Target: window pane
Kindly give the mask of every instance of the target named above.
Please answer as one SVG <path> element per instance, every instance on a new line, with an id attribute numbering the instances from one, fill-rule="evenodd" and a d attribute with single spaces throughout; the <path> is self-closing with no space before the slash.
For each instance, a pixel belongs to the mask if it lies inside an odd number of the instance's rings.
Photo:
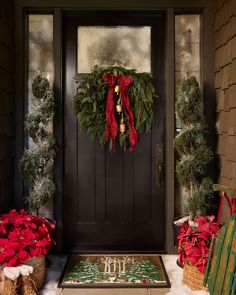
<path id="1" fill-rule="evenodd" d="M 195 76 L 200 84 L 201 86 L 201 78 L 200 73 L 201 73 L 200 50 L 200 15 L 176 15 L 175 18 L 175 83 L 176 87 L 175 88 L 176 96 L 178 91 L 181 81 L 189 71 L 190 74 Z M 185 214 L 186 199 L 185 192 L 183 188 L 178 183 L 175 179 L 175 216 L 179 216 Z M 177 117 L 175 122 L 176 128 L 176 134 L 181 131 L 182 126 Z M 176 153 L 176 160 L 178 159 L 178 155 Z"/>
<path id="2" fill-rule="evenodd" d="M 81 27 L 78 27 L 78 63 L 77 65 L 78 73 L 89 73 L 95 65 L 104 66 L 123 66 L 128 68 L 137 69 L 138 72 L 151 72 L 151 27 L 146 26 L 142 27 L 138 27 L 118 26 L 114 27 L 94 26 L 85 26 Z"/>
<path id="3" fill-rule="evenodd" d="M 28 15 L 28 32 L 29 36 L 28 45 L 28 111 L 30 111 L 32 106 L 32 80 L 35 75 L 37 70 L 41 71 L 43 75 L 49 79 L 51 85 L 52 85 L 54 76 L 53 51 L 53 15 Z M 29 137 L 29 147 L 33 144 Z M 50 124 L 49 129 L 53 130 L 52 129 L 52 124 Z"/>
<path id="4" fill-rule="evenodd" d="M 28 18 L 28 111 L 30 112 L 32 108 L 32 81 L 38 69 L 42 72 L 43 76 L 49 79 L 51 85 L 52 87 L 54 76 L 53 47 L 53 15 L 29 15 Z M 39 210 L 39 215 L 49 218 L 53 218 L 53 200 L 51 200 L 44 206 Z M 50 122 L 47 128 L 49 132 L 53 132 L 53 122 Z M 33 148 L 34 144 L 31 138 L 28 136 L 28 146 Z M 48 166 L 48 172 L 52 174 L 53 164 Z"/>
<path id="5" fill-rule="evenodd" d="M 175 18 L 175 68 L 176 86 L 177 89 L 181 80 L 186 74 L 188 72 L 196 77 L 200 84 L 200 15 L 176 15 Z"/>

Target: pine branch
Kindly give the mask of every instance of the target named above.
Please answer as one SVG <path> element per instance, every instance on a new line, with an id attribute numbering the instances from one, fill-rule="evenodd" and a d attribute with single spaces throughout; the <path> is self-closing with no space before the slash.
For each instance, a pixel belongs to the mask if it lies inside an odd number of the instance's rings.
<path id="1" fill-rule="evenodd" d="M 174 145 L 180 157 L 176 164 L 176 172 L 177 178 L 180 184 L 185 187 L 189 195 L 187 202 L 189 211 L 194 215 L 195 215 L 197 211 L 202 210 L 209 206 L 213 192 L 212 182 L 211 179 L 206 177 L 207 167 L 213 156 L 211 149 L 205 144 L 204 136 L 207 132 L 207 126 L 202 112 L 203 104 L 203 98 L 197 81 L 195 77 L 188 75 L 183 79 L 180 90 L 177 97 L 176 104 L 176 115 L 179 119 L 182 125 L 182 129 L 176 137 L 174 141 Z"/>
<path id="2" fill-rule="evenodd" d="M 154 121 L 153 109 L 154 91 L 153 83 L 151 75 L 147 73 L 136 73 L 135 70 L 129 70 L 122 67 L 112 67 L 104 68 L 95 66 L 90 75 L 77 76 L 75 79 L 78 84 L 78 91 L 74 96 L 71 104 L 75 114 L 78 116 L 81 128 L 87 131 L 93 139 L 97 139 L 99 143 L 103 145 L 106 143 L 104 136 L 106 129 L 106 103 L 108 91 L 108 87 L 103 80 L 104 73 L 112 73 L 117 77 L 119 74 L 132 76 L 133 82 L 130 86 L 128 91 L 131 103 L 131 108 L 135 118 L 135 127 L 139 133 L 147 133 L 151 132 L 152 125 Z M 127 132 L 122 136 L 118 136 L 117 142 L 125 151 L 129 146 L 129 137 Z M 129 123 L 127 120 L 126 125 L 129 130 Z M 109 145 L 110 149 L 113 146 Z"/>
<path id="3" fill-rule="evenodd" d="M 53 162 L 57 149 L 55 140 L 52 134 L 47 131 L 48 124 L 52 120 L 54 113 L 54 108 L 55 106 L 53 90 L 50 88 L 49 81 L 40 74 L 37 74 L 32 83 L 33 103 L 33 109 L 28 115 L 25 124 L 25 130 L 32 139 L 35 145 L 32 149 L 25 149 L 19 164 L 21 174 L 30 191 L 30 194 L 26 200 L 28 205 L 31 210 L 37 210 L 49 200 L 53 195 L 55 190 L 55 186 L 51 178 L 48 170 L 49 164 Z"/>

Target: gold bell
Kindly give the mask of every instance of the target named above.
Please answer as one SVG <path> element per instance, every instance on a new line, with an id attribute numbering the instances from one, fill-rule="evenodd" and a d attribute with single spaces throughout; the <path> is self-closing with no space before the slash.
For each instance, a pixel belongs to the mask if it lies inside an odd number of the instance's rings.
<path id="1" fill-rule="evenodd" d="M 116 107 L 116 109 L 117 113 L 121 113 L 122 111 L 122 105 L 121 104 L 117 104 Z"/>
<path id="2" fill-rule="evenodd" d="M 114 92 L 117 93 L 119 93 L 120 92 L 119 85 L 116 85 L 115 88 Z"/>
<path id="3" fill-rule="evenodd" d="M 126 130 L 126 126 L 122 118 L 121 121 L 119 125 L 119 131 L 123 134 Z"/>

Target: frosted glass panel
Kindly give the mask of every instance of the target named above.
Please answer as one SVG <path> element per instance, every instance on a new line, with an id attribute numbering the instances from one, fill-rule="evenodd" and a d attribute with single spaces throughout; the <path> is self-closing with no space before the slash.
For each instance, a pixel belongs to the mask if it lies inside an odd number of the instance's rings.
<path id="1" fill-rule="evenodd" d="M 114 65 L 123 66 L 132 69 L 137 69 L 138 72 L 151 72 L 151 27 L 146 26 L 142 27 L 138 27 L 118 26 L 114 27 L 94 26 L 85 26 L 81 27 L 78 27 L 78 61 L 77 65 L 78 73 L 89 73 L 95 65 L 106 66 L 116 66 Z"/>
<path id="2" fill-rule="evenodd" d="M 41 15 L 28 15 L 28 111 L 31 111 L 32 107 L 32 81 L 36 73 L 39 69 L 45 77 L 49 79 L 51 87 L 53 85 L 54 73 L 53 48 L 53 15 Z M 39 210 L 39 215 L 49 218 L 53 218 L 53 200 L 51 200 Z M 53 122 L 49 122 L 47 128 L 49 132 L 53 132 Z M 28 139 L 28 147 L 34 147 L 34 144 L 29 136 Z M 53 170 L 53 163 L 47 167 L 50 174 Z"/>
<path id="3" fill-rule="evenodd" d="M 200 15 L 175 15 L 175 57 L 176 85 L 178 89 L 178 87 L 182 78 L 189 72 L 197 78 L 199 83 L 201 82 L 200 79 Z"/>
<path id="4" fill-rule="evenodd" d="M 200 23 L 201 19 L 199 13 L 194 15 L 176 15 L 175 18 L 175 84 L 176 86 L 175 91 L 177 95 L 177 93 L 181 82 L 188 72 L 196 78 L 201 86 L 201 72 L 200 49 Z M 175 216 L 179 217 L 187 213 L 186 210 L 186 200 L 185 191 L 183 187 L 175 180 Z M 175 124 L 176 128 L 176 134 L 182 130 L 181 122 L 176 118 Z M 178 155 L 176 153 L 176 160 L 178 159 Z"/>
<path id="5" fill-rule="evenodd" d="M 29 38 L 28 42 L 29 50 L 28 48 L 29 58 L 29 75 L 30 77 L 35 74 L 36 70 L 40 70 L 49 79 L 52 84 L 53 80 L 54 71 L 53 58 L 53 15 L 29 15 Z M 32 81 L 29 78 L 29 86 Z"/>
<path id="6" fill-rule="evenodd" d="M 200 15 L 176 15 L 175 18 L 175 72 L 176 94 L 178 90 L 182 79 L 186 76 L 187 72 L 195 76 L 201 85 L 201 79 L 200 72 L 201 74 L 200 61 Z M 181 128 L 181 123 L 176 119 L 176 128 L 178 132 Z"/>
<path id="7" fill-rule="evenodd" d="M 41 71 L 43 75 L 49 79 L 51 85 L 52 87 L 54 75 L 53 48 L 53 15 L 28 15 L 28 37 L 29 35 L 28 44 L 28 110 L 30 111 L 32 107 L 32 80 L 35 75 L 37 70 Z M 28 146 L 32 146 L 33 144 L 30 138 L 29 139 Z M 49 125 L 49 130 L 52 130 L 52 124 Z"/>

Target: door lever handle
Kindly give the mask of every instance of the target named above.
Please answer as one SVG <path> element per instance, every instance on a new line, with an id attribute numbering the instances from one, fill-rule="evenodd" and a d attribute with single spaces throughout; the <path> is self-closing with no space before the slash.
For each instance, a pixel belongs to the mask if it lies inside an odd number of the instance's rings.
<path id="1" fill-rule="evenodd" d="M 164 171 L 164 165 L 163 163 L 159 163 L 157 169 L 158 183 L 158 185 L 160 188 L 163 183 Z"/>
<path id="2" fill-rule="evenodd" d="M 160 188 L 162 185 L 164 181 L 164 158 L 163 145 L 161 144 L 157 144 L 156 147 L 156 185 Z"/>

